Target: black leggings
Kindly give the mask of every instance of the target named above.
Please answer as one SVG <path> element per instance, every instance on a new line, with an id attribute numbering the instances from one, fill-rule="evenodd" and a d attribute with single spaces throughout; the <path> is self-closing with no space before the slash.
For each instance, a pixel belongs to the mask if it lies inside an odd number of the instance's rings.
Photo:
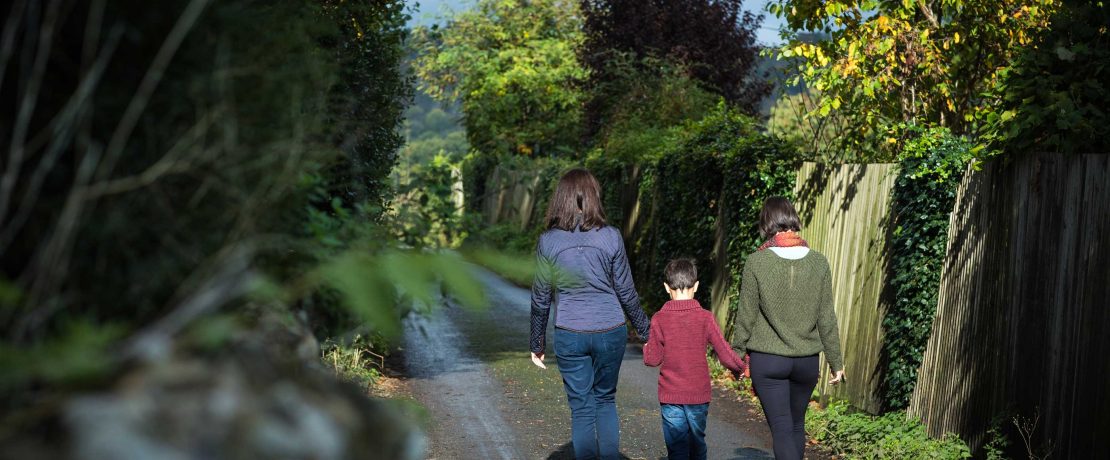
<path id="1" fill-rule="evenodd" d="M 806 438 L 804 425 L 807 406 L 819 376 L 819 360 L 817 355 L 805 357 L 787 357 L 756 352 L 750 352 L 751 381 L 761 404 L 772 433 L 774 454 L 777 460 L 802 460 L 804 452 Z"/>

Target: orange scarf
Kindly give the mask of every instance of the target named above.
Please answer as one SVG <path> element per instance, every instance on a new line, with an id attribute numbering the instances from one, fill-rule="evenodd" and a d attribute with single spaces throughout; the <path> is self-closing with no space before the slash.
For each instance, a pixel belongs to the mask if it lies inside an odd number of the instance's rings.
<path id="1" fill-rule="evenodd" d="M 763 250 L 770 247 L 808 247 L 807 242 L 803 239 L 794 231 L 786 231 L 777 233 L 770 238 L 759 247 L 759 250 Z"/>

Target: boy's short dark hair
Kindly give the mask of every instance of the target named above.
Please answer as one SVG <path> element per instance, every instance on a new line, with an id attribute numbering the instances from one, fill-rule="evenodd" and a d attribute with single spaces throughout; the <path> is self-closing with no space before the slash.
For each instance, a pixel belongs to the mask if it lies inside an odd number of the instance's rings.
<path id="1" fill-rule="evenodd" d="M 698 279 L 697 267 L 694 260 L 689 258 L 680 258 L 669 261 L 665 268 L 664 274 L 666 283 L 671 289 L 678 290 L 683 290 L 693 288 Z"/>

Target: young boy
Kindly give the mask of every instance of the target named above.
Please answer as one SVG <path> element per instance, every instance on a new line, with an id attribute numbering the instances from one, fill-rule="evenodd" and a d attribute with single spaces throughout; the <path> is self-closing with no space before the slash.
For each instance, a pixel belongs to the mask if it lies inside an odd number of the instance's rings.
<path id="1" fill-rule="evenodd" d="M 711 313 L 703 308 L 694 297 L 698 287 L 696 266 L 691 259 L 677 259 L 669 262 L 665 269 L 665 288 L 671 299 L 652 317 L 649 340 L 644 347 L 644 364 L 654 367 L 662 365 L 659 376 L 658 395 L 661 407 L 662 427 L 669 459 L 706 459 L 707 453 L 705 438 L 706 420 L 711 394 L 710 376 L 706 356 L 706 345 L 711 344 L 723 366 L 738 373 L 746 366 L 725 340 Z"/>

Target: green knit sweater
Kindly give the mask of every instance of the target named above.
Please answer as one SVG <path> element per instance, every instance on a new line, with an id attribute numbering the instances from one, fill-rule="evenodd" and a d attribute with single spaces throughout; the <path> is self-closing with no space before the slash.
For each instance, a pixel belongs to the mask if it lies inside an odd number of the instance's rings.
<path id="1" fill-rule="evenodd" d="M 828 362 L 834 371 L 843 369 L 837 321 L 834 310 L 830 268 L 827 260 L 821 253 L 811 250 L 801 259 L 794 260 L 782 258 L 770 250 L 761 250 L 748 256 L 743 270 L 739 306 L 731 345 L 742 357 L 748 350 L 790 357 L 810 356 L 823 351 Z"/>

